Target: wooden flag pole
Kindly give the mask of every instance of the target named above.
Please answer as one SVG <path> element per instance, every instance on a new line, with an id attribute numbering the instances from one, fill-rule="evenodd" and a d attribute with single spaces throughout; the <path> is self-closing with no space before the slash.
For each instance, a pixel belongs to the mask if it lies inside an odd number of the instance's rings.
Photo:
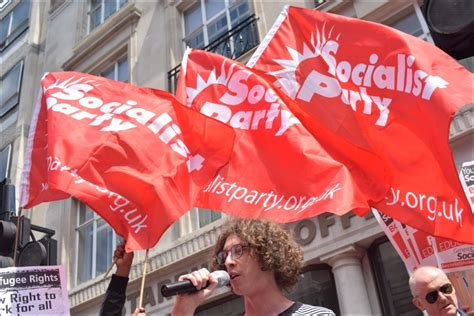
<path id="1" fill-rule="evenodd" d="M 118 258 L 115 257 L 113 260 L 112 264 L 110 266 L 106 272 L 103 278 L 104 279 L 106 279 L 109 274 L 116 263 L 116 262 Z"/>
<path id="2" fill-rule="evenodd" d="M 19 241 L 19 236 L 21 231 L 20 226 L 20 219 L 22 211 L 23 210 L 21 206 L 19 209 L 18 217 L 17 215 L 16 232 L 14 250 L 14 257 L 13 259 L 15 268 L 17 265 L 17 252 Z"/>
<path id="3" fill-rule="evenodd" d="M 145 281 L 147 270 L 148 257 L 149 249 L 146 250 L 146 251 L 144 263 L 142 279 L 140 292 L 139 305 L 137 305 L 141 308 L 143 308 L 142 303 L 143 305 L 143 301 L 144 291 Z"/>

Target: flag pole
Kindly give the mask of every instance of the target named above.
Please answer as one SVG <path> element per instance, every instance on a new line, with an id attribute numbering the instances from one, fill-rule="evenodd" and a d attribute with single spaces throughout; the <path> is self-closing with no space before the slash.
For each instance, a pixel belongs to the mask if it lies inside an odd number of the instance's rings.
<path id="1" fill-rule="evenodd" d="M 142 304 L 143 304 L 144 289 L 145 281 L 147 270 L 147 266 L 149 249 L 146 250 L 146 251 L 144 263 L 142 279 L 140 292 L 139 305 L 137 305 L 141 308 L 143 308 Z"/>
<path id="2" fill-rule="evenodd" d="M 109 274 L 116 263 L 116 262 L 118 258 L 115 257 L 113 260 L 112 264 L 110 265 L 103 278 L 104 279 L 106 279 Z"/>
<path id="3" fill-rule="evenodd" d="M 16 228 L 16 232 L 14 250 L 14 257 L 13 259 L 14 263 L 14 267 L 18 266 L 17 265 L 17 251 L 19 242 L 20 228 L 20 219 L 23 208 L 21 207 L 19 207 L 19 212 L 17 216 Z"/>

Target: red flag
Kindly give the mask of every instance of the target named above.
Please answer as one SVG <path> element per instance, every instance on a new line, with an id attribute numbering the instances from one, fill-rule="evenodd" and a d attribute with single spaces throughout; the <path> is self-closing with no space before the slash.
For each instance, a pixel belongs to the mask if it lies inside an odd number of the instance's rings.
<path id="1" fill-rule="evenodd" d="M 354 181 L 353 174 L 360 174 L 362 171 L 350 165 L 342 165 L 305 129 L 301 123 L 289 110 L 285 102 L 274 90 L 271 85 L 242 64 L 219 55 L 197 50 L 188 50 L 184 57 L 179 79 L 177 96 L 180 101 L 208 116 L 213 117 L 233 127 L 236 133 L 236 141 L 230 162 L 208 186 L 201 197 L 197 206 L 218 210 L 241 217 L 261 217 L 280 222 L 293 221 L 329 211 L 338 214 L 343 214 L 355 208 L 368 208 L 367 195 L 361 192 L 368 190 L 363 186 L 370 185 L 372 189 L 369 198 L 382 199 L 388 188 L 381 182 L 374 185 L 369 181 Z M 347 144 L 348 150 L 376 162 L 376 158 L 351 147 Z M 374 163 L 374 170 L 381 164 Z"/>
<path id="2" fill-rule="evenodd" d="M 395 219 L 433 235 L 454 239 L 467 243 L 474 243 L 474 218 L 459 181 L 448 142 L 450 122 L 455 112 L 472 101 L 473 76 L 454 60 L 434 46 L 419 39 L 379 24 L 295 7 L 286 7 L 247 65 L 268 75 L 272 83 L 296 102 L 297 108 L 289 108 L 298 117 L 304 115 L 307 119 L 305 125 L 313 134 L 320 122 L 347 140 L 378 155 L 393 177 L 390 190 L 385 200 L 372 205 Z"/>
<path id="3" fill-rule="evenodd" d="M 42 81 L 42 92 L 33 117 L 21 185 L 23 207 L 29 208 L 42 202 L 63 199 L 71 195 L 87 204 L 110 224 L 118 234 L 127 240 L 126 250 L 146 249 L 154 246 L 166 229 L 185 212 L 192 207 L 198 194 L 214 177 L 218 169 L 228 162 L 235 135 L 234 131 L 223 124 L 184 107 L 169 93 L 110 80 L 81 73 L 62 72 L 46 74 Z"/>

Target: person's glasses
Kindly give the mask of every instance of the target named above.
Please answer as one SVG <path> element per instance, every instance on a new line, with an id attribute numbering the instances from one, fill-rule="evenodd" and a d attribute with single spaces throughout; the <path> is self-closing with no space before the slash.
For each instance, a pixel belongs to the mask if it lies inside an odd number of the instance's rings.
<path id="1" fill-rule="evenodd" d="M 428 303 L 430 304 L 434 304 L 438 299 L 438 292 L 440 292 L 444 294 L 450 294 L 453 292 L 453 288 L 452 284 L 448 283 L 443 285 L 437 290 L 435 290 L 426 294 L 425 298 Z"/>
<path id="2" fill-rule="evenodd" d="M 216 260 L 219 265 L 223 265 L 225 263 L 226 259 L 230 253 L 232 259 L 239 259 L 243 254 L 245 248 L 249 248 L 246 246 L 240 244 L 236 244 L 231 247 L 230 250 L 226 251 L 223 250 L 218 253 L 216 257 Z"/>

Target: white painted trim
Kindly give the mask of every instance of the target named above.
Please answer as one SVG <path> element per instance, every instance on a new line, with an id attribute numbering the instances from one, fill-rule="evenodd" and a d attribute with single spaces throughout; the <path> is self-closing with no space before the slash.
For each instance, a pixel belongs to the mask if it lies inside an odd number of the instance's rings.
<path id="1" fill-rule="evenodd" d="M 23 208 L 27 202 L 29 198 L 29 193 L 30 183 L 29 174 L 31 170 L 32 164 L 31 158 L 32 154 L 33 146 L 33 141 L 35 136 L 38 119 L 40 110 L 42 105 L 41 102 L 43 92 L 41 88 L 38 91 L 31 123 L 28 136 L 27 147 L 25 153 L 24 164 L 20 182 L 20 204 Z M 48 75 L 47 72 L 44 76 Z"/>
<path id="2" fill-rule="evenodd" d="M 191 52 L 192 52 L 192 48 L 188 47 L 187 47 L 183 57 L 181 65 L 180 72 L 179 76 L 181 76 L 181 73 L 184 77 L 186 75 L 187 67 L 188 57 Z M 178 79 L 179 81 L 179 78 Z"/>
<path id="3" fill-rule="evenodd" d="M 255 52 L 251 57 L 247 63 L 247 66 L 251 68 L 255 65 L 256 61 L 259 59 L 263 52 L 267 47 L 269 43 L 273 38 L 276 33 L 279 29 L 285 19 L 287 18 L 290 6 L 286 5 L 285 6 L 273 25 L 260 44 Z"/>

